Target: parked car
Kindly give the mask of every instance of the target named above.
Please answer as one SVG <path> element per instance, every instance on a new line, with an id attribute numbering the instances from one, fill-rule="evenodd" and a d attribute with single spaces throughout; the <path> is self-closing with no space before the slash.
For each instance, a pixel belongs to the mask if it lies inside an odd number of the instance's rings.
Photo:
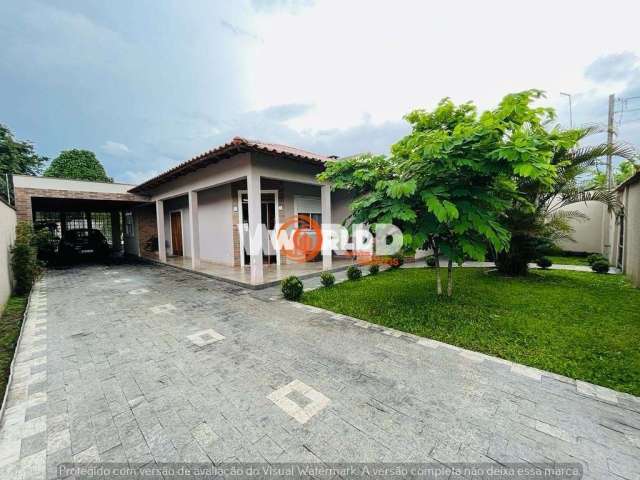
<path id="1" fill-rule="evenodd" d="M 91 256 L 95 258 L 106 258 L 110 252 L 110 247 L 105 237 L 100 231 L 95 229 L 82 228 L 76 229 L 68 230 L 63 234 L 59 244 L 58 251 L 60 256 L 65 259 L 74 259 L 86 256 Z"/>

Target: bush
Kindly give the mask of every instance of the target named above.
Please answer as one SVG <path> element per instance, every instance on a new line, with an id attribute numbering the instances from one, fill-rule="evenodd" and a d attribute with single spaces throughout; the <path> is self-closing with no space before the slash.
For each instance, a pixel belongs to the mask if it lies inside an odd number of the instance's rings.
<path id="1" fill-rule="evenodd" d="M 377 275 L 379 272 L 380 268 L 378 264 L 372 264 L 369 268 L 369 274 L 372 275 Z"/>
<path id="2" fill-rule="evenodd" d="M 596 260 L 591 266 L 592 270 L 597 273 L 601 273 L 603 274 L 608 273 L 609 269 L 609 264 L 607 260 L 603 259 L 599 260 Z"/>
<path id="3" fill-rule="evenodd" d="M 594 253 L 586 257 L 586 260 L 589 265 L 593 265 L 595 262 L 600 261 L 604 261 L 606 262 L 607 260 L 603 255 L 598 253 Z"/>
<path id="4" fill-rule="evenodd" d="M 543 257 L 540 257 L 537 262 L 537 265 L 543 269 L 546 269 L 552 266 L 552 261 L 547 257 Z"/>
<path id="5" fill-rule="evenodd" d="M 303 291 L 303 285 L 301 281 L 298 277 L 294 276 L 290 276 L 281 281 L 281 288 L 284 298 L 288 300 L 299 300 L 302 295 Z"/>
<path id="6" fill-rule="evenodd" d="M 393 269 L 401 267 L 404 263 L 404 255 L 403 255 L 399 253 L 392 255 L 389 259 L 389 267 Z"/>
<path id="7" fill-rule="evenodd" d="M 328 272 L 323 272 L 320 276 L 322 285 L 325 287 L 331 287 L 335 282 L 335 277 L 332 273 Z"/>
<path id="8" fill-rule="evenodd" d="M 425 258 L 425 262 L 427 266 L 431 267 L 435 267 L 436 265 L 436 259 L 434 255 L 430 255 Z"/>
<path id="9" fill-rule="evenodd" d="M 357 280 L 361 278 L 362 274 L 362 273 L 361 269 L 354 265 L 351 265 L 347 270 L 347 276 L 349 280 Z"/>
<path id="10" fill-rule="evenodd" d="M 16 237 L 14 245 L 11 250 L 11 265 L 13 276 L 15 282 L 14 289 L 17 295 L 22 295 L 28 293 L 40 270 L 37 258 L 37 250 L 35 244 L 34 234 L 32 225 L 29 222 L 19 221 L 16 227 Z"/>

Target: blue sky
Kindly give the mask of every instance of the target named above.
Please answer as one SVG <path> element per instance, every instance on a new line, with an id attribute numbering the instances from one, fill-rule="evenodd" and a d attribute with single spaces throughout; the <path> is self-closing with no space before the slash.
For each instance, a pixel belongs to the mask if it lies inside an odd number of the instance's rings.
<path id="1" fill-rule="evenodd" d="M 178 1 L 5 0 L 0 5 L 0 119 L 20 138 L 32 140 L 40 152 L 52 158 L 65 148 L 92 149 L 117 181 L 138 182 L 238 135 L 289 144 L 326 154 L 345 155 L 365 151 L 383 152 L 407 131 L 401 116 L 413 108 L 431 108 L 445 95 L 457 101 L 475 100 L 482 109 L 493 106 L 506 92 L 538 87 L 548 92 L 547 103 L 558 108 L 558 121 L 568 126 L 567 100 L 560 92 L 573 94 L 575 124 L 606 122 L 607 93 L 614 92 L 625 98 L 640 95 L 640 45 L 637 40 L 638 5 L 610 0 L 606 11 L 625 12 L 613 22 L 603 22 L 601 3 L 539 1 L 530 11 L 512 1 L 467 2 L 294 0 Z M 623 113 L 619 139 L 640 145 L 640 111 Z M 640 108 L 640 99 L 627 101 L 626 108 Z"/>

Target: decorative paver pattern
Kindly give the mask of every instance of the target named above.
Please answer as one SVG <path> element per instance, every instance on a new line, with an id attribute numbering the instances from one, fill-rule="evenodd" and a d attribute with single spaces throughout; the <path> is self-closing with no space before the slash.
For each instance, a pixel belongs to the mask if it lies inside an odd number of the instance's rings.
<path id="1" fill-rule="evenodd" d="M 410 461 L 429 462 L 580 462 L 588 479 L 632 479 L 640 476 L 640 399 L 570 379 L 318 309 L 262 296 L 241 288 L 172 269 L 147 265 L 118 265 L 118 274 L 104 276 L 115 268 L 95 266 L 48 272 L 33 290 L 0 431 L 0 478 L 55 478 L 56 465 L 65 462 L 126 462 L 143 465 L 176 461 L 220 463 L 249 461 L 270 462 Z M 213 329 L 225 338 L 203 347 L 195 346 L 189 336 Z M 149 290 L 143 295 L 129 295 L 135 289 Z M 120 276 L 131 282 L 113 283 Z"/>

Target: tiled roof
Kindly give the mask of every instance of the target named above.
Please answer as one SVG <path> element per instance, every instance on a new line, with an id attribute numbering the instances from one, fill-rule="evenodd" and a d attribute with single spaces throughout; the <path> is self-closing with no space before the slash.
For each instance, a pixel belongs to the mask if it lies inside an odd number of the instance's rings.
<path id="1" fill-rule="evenodd" d="M 242 152 L 253 151 L 284 156 L 313 163 L 323 163 L 332 159 L 331 158 L 289 146 L 246 139 L 241 137 L 234 137 L 232 141 L 216 148 L 203 153 L 172 168 L 136 186 L 129 191 L 134 192 L 140 192 L 154 188 L 159 185 L 175 178 L 186 174 Z"/>

